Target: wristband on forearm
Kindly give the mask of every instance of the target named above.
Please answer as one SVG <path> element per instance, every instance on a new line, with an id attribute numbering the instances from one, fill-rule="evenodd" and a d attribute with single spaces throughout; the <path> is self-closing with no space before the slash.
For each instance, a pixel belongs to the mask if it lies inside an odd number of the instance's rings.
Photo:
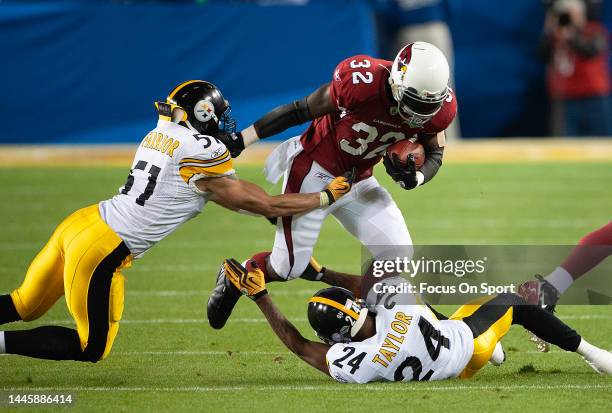
<path id="1" fill-rule="evenodd" d="M 267 289 L 263 289 L 254 295 L 248 297 L 250 298 L 254 301 L 256 301 L 261 298 L 268 294 Z"/>
<path id="2" fill-rule="evenodd" d="M 253 124 L 242 131 L 241 134 L 245 148 L 252 144 L 256 142 L 260 139 L 254 126 Z"/>
<path id="3" fill-rule="evenodd" d="M 330 195 L 328 190 L 324 190 L 319 193 L 320 195 L 320 207 L 330 206 L 329 205 L 333 202 L 330 202 L 332 198 Z"/>

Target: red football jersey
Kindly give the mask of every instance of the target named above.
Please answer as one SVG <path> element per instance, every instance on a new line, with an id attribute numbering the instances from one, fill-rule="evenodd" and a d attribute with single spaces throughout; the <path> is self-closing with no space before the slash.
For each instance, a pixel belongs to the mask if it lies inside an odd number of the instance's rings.
<path id="1" fill-rule="evenodd" d="M 387 147 L 398 141 L 410 138 L 419 133 L 435 133 L 445 130 L 454 118 L 457 110 L 457 102 L 452 89 L 442 107 L 434 117 L 422 125 L 410 125 L 397 112 L 397 104 L 391 95 L 388 80 L 392 62 L 363 55 L 357 55 L 344 60 L 336 67 L 330 87 L 331 98 L 338 111 L 313 120 L 309 127 L 301 137 L 301 142 L 305 152 L 314 160 L 334 175 L 339 175 L 356 166 L 359 180 L 372 176 L 372 167 L 379 162 Z"/>

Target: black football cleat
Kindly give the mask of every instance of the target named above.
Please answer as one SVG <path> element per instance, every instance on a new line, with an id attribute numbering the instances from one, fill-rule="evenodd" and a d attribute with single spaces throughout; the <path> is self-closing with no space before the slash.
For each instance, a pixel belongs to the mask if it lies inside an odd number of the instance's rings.
<path id="1" fill-rule="evenodd" d="M 225 275 L 225 271 L 222 263 L 217 276 L 216 285 L 212 292 L 207 304 L 207 316 L 211 327 L 215 329 L 219 329 L 223 328 L 230 316 L 237 302 L 242 294 L 229 280 Z"/>
<path id="2" fill-rule="evenodd" d="M 529 305 L 538 305 L 551 313 L 555 311 L 556 304 L 559 299 L 560 295 L 559 291 L 551 284 L 540 275 L 536 273 L 535 280 L 525 282 L 518 287 L 518 294 L 524 298 Z M 550 352 L 550 344 L 528 331 L 530 338 L 540 352 Z"/>

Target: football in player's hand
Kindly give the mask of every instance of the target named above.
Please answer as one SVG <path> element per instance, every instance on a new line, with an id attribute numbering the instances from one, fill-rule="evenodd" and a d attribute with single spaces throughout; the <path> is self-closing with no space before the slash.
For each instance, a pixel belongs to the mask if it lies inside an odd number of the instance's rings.
<path id="1" fill-rule="evenodd" d="M 396 154 L 401 164 L 405 166 L 408 157 L 411 153 L 414 158 L 416 169 L 420 168 L 423 164 L 425 160 L 425 151 L 423 146 L 418 142 L 412 139 L 406 139 L 393 144 L 386 151 L 389 156 L 392 156 L 392 154 Z"/>

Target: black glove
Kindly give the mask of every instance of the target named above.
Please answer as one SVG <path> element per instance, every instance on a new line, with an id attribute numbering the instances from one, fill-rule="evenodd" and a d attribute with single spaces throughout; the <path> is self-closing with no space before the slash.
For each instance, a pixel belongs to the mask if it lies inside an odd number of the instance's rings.
<path id="1" fill-rule="evenodd" d="M 236 133 L 231 133 L 220 131 L 212 135 L 224 144 L 230 152 L 232 158 L 237 158 L 245 148 L 244 141 L 242 136 L 240 132 Z"/>
<path id="2" fill-rule="evenodd" d="M 402 165 L 396 153 L 392 153 L 390 158 L 389 154 L 387 154 L 383 157 L 383 161 L 387 174 L 404 189 L 409 190 L 414 188 L 418 185 L 418 181 L 416 173 L 416 168 L 413 154 L 409 155 L 405 166 Z"/>

